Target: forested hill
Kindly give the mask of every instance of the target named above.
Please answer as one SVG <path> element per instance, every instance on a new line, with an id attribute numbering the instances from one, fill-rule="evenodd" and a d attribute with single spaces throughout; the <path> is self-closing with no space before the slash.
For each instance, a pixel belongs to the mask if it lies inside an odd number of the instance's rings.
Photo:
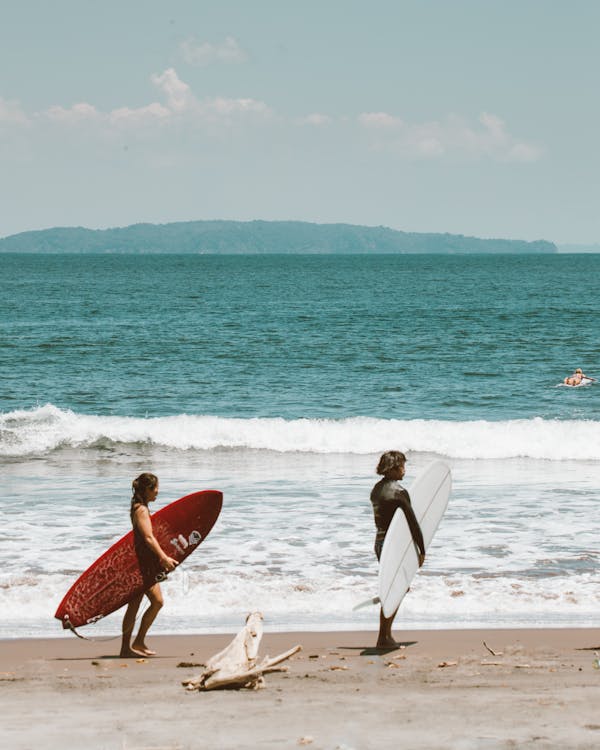
<path id="1" fill-rule="evenodd" d="M 95 230 L 78 227 L 49 229 L 25 232 L 0 239 L 0 252 L 35 253 L 137 253 L 276 254 L 328 253 L 333 254 L 419 253 L 465 254 L 470 253 L 556 253 L 558 248 L 553 243 L 542 240 L 532 242 L 498 239 L 485 239 L 447 234 L 408 233 L 383 227 L 372 227 L 344 224 L 320 224 L 290 221 L 257 221 L 248 222 L 228 221 L 195 221 L 164 224 L 138 224 L 122 228 Z"/>

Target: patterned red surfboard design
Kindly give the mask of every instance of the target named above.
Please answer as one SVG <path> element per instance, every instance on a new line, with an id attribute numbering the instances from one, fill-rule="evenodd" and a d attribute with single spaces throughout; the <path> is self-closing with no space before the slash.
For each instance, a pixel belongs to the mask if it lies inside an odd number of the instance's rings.
<path id="1" fill-rule="evenodd" d="M 63 627 L 77 627 L 94 622 L 122 607 L 138 594 L 165 577 L 156 557 L 152 554 L 137 555 L 133 534 L 131 530 L 112 546 L 81 575 L 66 594 L 54 616 L 63 622 Z M 206 537 L 219 516 L 223 497 L 220 491 L 206 490 L 188 495 L 173 502 L 151 516 L 154 534 L 164 551 L 180 563 L 195 550 Z"/>

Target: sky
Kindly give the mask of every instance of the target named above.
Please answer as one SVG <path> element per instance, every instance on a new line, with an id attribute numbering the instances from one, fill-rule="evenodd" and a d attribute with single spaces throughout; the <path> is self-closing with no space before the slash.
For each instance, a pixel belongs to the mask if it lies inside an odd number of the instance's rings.
<path id="1" fill-rule="evenodd" d="M 109 227 L 205 219 L 288 220 L 385 226 L 410 232 L 433 232 L 585 244 L 600 242 L 599 179 L 600 89 L 600 3 L 595 0 L 257 0 L 19 0 L 0 0 L 0 236 L 57 226 Z"/>

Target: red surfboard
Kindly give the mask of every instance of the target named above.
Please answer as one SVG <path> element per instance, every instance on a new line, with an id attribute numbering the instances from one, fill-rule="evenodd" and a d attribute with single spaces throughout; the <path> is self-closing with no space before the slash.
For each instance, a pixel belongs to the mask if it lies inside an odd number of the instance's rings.
<path id="1" fill-rule="evenodd" d="M 158 558 L 141 542 L 136 543 L 132 530 L 113 545 L 80 576 L 66 594 L 54 615 L 63 623 L 63 628 L 79 627 L 97 621 L 128 603 L 134 597 L 167 576 L 158 563 Z M 220 491 L 206 490 L 188 495 L 166 506 L 151 516 L 154 535 L 164 551 L 180 563 L 192 553 L 207 536 L 217 519 L 221 510 L 223 495 Z"/>

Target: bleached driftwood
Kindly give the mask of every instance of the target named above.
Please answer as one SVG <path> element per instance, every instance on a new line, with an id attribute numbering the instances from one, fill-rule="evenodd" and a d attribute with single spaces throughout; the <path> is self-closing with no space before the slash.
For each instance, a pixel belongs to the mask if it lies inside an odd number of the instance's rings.
<path id="1" fill-rule="evenodd" d="M 247 618 L 245 626 L 227 647 L 209 659 L 204 670 L 198 677 L 181 683 L 189 690 L 207 690 L 223 688 L 250 688 L 257 689 L 265 684 L 263 674 L 276 671 L 287 671 L 286 667 L 276 666 L 301 649 L 299 645 L 273 658 L 266 657 L 257 665 L 258 650 L 263 633 L 262 622 L 263 618 L 261 612 L 253 612 Z"/>
<path id="2" fill-rule="evenodd" d="M 260 644 L 263 634 L 263 615 L 259 612 L 253 612 L 247 616 L 245 626 L 237 635 L 226 648 L 214 655 L 207 661 L 204 674 L 209 676 L 218 671 L 227 673 L 238 670 L 242 666 L 254 665 L 256 661 Z"/>
<path id="3" fill-rule="evenodd" d="M 266 657 L 257 665 L 245 671 L 241 671 L 236 673 L 224 674 L 220 671 L 212 675 L 201 685 L 197 689 L 209 690 L 228 687 L 235 688 L 250 688 L 257 689 L 264 686 L 264 680 L 263 675 L 272 672 L 283 671 L 287 671 L 287 667 L 280 667 L 275 666 L 299 651 L 302 648 L 298 645 L 284 653 L 272 658 Z M 188 686 L 188 689 L 194 689 L 194 686 Z"/>

